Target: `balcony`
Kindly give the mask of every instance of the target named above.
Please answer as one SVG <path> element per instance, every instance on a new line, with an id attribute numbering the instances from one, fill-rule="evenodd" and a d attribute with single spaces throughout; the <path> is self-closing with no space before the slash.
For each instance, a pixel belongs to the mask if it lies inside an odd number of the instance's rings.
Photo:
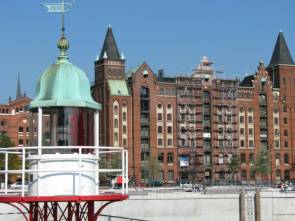
<path id="1" fill-rule="evenodd" d="M 149 138 L 149 132 L 147 131 L 141 131 L 141 137 L 144 138 Z"/>
<path id="2" fill-rule="evenodd" d="M 203 126 L 206 127 L 210 127 L 211 125 L 211 121 L 209 120 L 203 120 Z"/>
<path id="3" fill-rule="evenodd" d="M 260 118 L 267 118 L 267 112 L 265 111 L 260 111 Z"/>
<path id="4" fill-rule="evenodd" d="M 204 151 L 209 152 L 207 151 L 211 151 L 211 146 L 209 145 L 204 145 Z"/>
<path id="5" fill-rule="evenodd" d="M 267 123 L 265 122 L 260 122 L 260 128 L 267 129 Z"/>
<path id="6" fill-rule="evenodd" d="M 149 144 L 141 144 L 141 152 L 150 152 Z"/>
<path id="7" fill-rule="evenodd" d="M 141 118 L 140 122 L 142 123 L 140 124 L 149 125 L 149 119 L 145 118 Z"/>

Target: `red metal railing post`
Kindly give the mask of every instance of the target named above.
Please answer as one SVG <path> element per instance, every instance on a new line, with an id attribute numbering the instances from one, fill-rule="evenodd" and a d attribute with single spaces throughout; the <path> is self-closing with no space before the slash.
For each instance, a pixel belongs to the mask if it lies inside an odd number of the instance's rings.
<path id="1" fill-rule="evenodd" d="M 87 208 L 88 206 L 87 211 L 88 209 L 87 213 L 88 211 L 87 217 L 88 215 L 88 221 L 94 221 L 94 214 L 95 216 L 94 211 L 94 201 L 88 201 L 87 204 Z"/>

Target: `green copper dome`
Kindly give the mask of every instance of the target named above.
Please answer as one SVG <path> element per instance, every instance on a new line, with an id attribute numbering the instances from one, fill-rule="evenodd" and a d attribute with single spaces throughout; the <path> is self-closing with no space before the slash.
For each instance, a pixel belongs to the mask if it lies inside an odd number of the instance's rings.
<path id="1" fill-rule="evenodd" d="M 61 52 L 56 63 L 47 68 L 41 76 L 37 84 L 37 96 L 30 104 L 31 108 L 42 107 L 53 107 L 51 106 L 60 107 L 82 107 L 94 109 L 101 109 L 101 105 L 95 102 L 92 97 L 90 91 L 90 85 L 89 81 L 85 72 L 68 61 L 68 58 L 65 53 L 69 46 L 69 44 L 65 37 L 62 37 L 58 43 L 58 47 Z"/>

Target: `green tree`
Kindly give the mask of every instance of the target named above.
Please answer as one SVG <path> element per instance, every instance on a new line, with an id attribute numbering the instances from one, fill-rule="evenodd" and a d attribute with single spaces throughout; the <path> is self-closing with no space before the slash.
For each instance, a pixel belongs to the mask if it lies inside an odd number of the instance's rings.
<path id="1" fill-rule="evenodd" d="M 260 179 L 262 180 L 262 178 L 264 175 L 268 175 L 270 172 L 269 156 L 267 150 L 261 150 L 259 154 L 257 156 L 255 160 L 253 171 L 255 174 L 260 175 Z"/>
<path id="2" fill-rule="evenodd" d="M 238 156 L 237 155 L 233 155 L 228 166 L 228 168 L 230 172 L 232 181 L 234 181 L 235 175 L 236 174 L 239 172 L 240 166 L 240 160 Z"/>
<path id="3" fill-rule="evenodd" d="M 152 179 L 158 179 L 160 167 L 158 160 L 159 159 L 155 156 L 151 156 L 149 159 L 148 167 L 149 173 L 149 178 Z"/>
<path id="4" fill-rule="evenodd" d="M 16 154 L 9 154 L 8 157 L 8 163 L 9 161 L 8 168 L 9 170 L 18 169 L 19 169 L 19 162 L 20 160 L 18 155 Z M 4 134 L 0 134 L 0 149 L 9 147 L 13 147 L 15 146 L 14 144 L 9 137 Z M 0 169 L 4 169 L 5 167 L 5 154 L 1 153 L 0 154 Z M 14 174 L 9 174 L 10 179 L 13 175 Z M 3 180 L 3 176 L 1 174 L 1 181 Z"/>

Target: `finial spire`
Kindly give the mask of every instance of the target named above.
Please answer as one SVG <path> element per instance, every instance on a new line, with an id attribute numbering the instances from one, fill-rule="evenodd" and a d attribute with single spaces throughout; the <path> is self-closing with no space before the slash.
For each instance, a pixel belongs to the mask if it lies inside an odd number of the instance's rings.
<path id="1" fill-rule="evenodd" d="M 61 13 L 61 37 L 58 42 L 57 45 L 60 50 L 60 54 L 58 58 L 58 60 L 67 60 L 68 58 L 66 54 L 66 52 L 69 47 L 69 43 L 65 36 L 65 13 L 70 11 L 70 8 L 73 7 L 74 3 L 74 1 L 71 2 L 73 3 L 65 3 L 65 0 L 61 0 L 61 3 L 43 3 L 41 4 L 47 8 L 49 13 Z"/>
<path id="2" fill-rule="evenodd" d="M 16 99 L 17 100 L 22 97 L 21 88 L 20 78 L 20 74 L 18 74 L 17 84 Z"/>

